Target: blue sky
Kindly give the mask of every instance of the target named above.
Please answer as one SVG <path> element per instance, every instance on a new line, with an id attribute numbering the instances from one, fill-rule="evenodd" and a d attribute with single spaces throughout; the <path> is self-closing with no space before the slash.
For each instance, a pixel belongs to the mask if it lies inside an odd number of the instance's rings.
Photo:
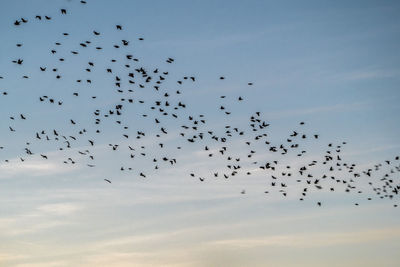
<path id="1" fill-rule="evenodd" d="M 156 141 L 149 136 L 140 140 L 123 140 L 113 121 L 103 121 L 101 137 L 93 133 L 96 128 L 90 115 L 97 108 L 108 110 L 117 103 L 112 80 L 103 70 L 111 66 L 115 72 L 127 72 L 121 67 L 115 67 L 110 59 L 125 62 L 124 55 L 129 52 L 141 59 L 139 63 L 151 69 L 157 67 L 170 72 L 169 90 L 183 90 L 182 101 L 191 107 L 182 115 L 205 114 L 209 126 L 221 132 L 226 124 L 247 127 L 247 119 L 258 110 L 271 125 L 270 140 L 281 141 L 304 120 L 308 136 L 317 133 L 321 136 L 316 142 L 306 141 L 307 155 L 303 161 L 320 158 L 328 143 L 348 142 L 342 151 L 346 160 L 367 168 L 399 154 L 400 142 L 399 104 L 400 57 L 398 51 L 400 40 L 400 4 L 395 1 L 115 1 L 91 0 L 84 6 L 77 1 L 23 0 L 13 1 L 3 0 L 0 5 L 0 77 L 0 92 L 7 91 L 9 96 L 0 96 L 0 145 L 5 147 L 0 153 L 0 264 L 6 266 L 358 266 L 397 266 L 399 261 L 400 217 L 393 201 L 380 200 L 366 201 L 364 195 L 313 192 L 305 202 L 298 202 L 299 188 L 294 187 L 285 200 L 277 191 L 265 196 L 269 180 L 257 170 L 250 178 L 244 175 L 227 180 L 209 179 L 202 183 L 188 176 L 193 170 L 204 176 L 221 168 L 221 161 L 209 161 L 201 143 L 190 146 L 173 136 L 179 123 L 166 119 L 170 135 L 164 138 L 166 155 L 175 154 L 179 164 L 173 168 L 164 165 L 159 171 L 149 171 L 148 179 L 139 179 L 138 171 L 152 168 L 146 160 L 140 159 L 133 166 L 134 172 L 119 172 L 120 165 L 131 166 L 125 154 L 110 151 L 108 143 L 132 144 L 139 150 L 144 144 L 149 154 L 158 154 Z M 47 133 L 54 129 L 73 135 L 82 127 L 88 131 L 87 137 L 77 141 L 68 153 L 80 163 L 72 167 L 62 163 L 66 154 L 57 150 L 53 142 L 36 142 L 33 133 L 45 129 Z M 127 107 L 122 119 L 128 123 L 130 135 L 140 128 L 155 134 L 152 123 L 140 116 L 145 112 L 140 106 Z M 21 163 L 19 159 L 28 140 L 32 142 L 32 150 L 50 156 L 46 162 L 36 155 Z M 89 148 L 96 158 L 96 168 L 87 168 L 87 160 L 76 153 Z M 62 108 L 37 100 L 42 94 L 63 100 Z M 194 75 L 197 82 L 178 87 L 175 80 Z M 281 160 L 293 166 L 301 166 L 302 161 L 292 155 Z M 232 151 L 244 156 L 246 147 L 232 141 Z M 152 94 L 135 89 L 135 99 L 149 100 Z M 228 120 L 218 109 L 222 102 L 232 113 Z M 53 20 L 39 22 L 34 19 L 35 14 L 50 15 Z M 30 21 L 18 28 L 11 23 L 21 17 Z M 267 152 L 258 152 L 256 160 L 273 159 Z M 128 47 L 112 48 L 123 39 L 132 41 Z M 88 60 L 95 63 L 92 73 L 84 73 Z M 94 45 L 83 50 L 78 44 L 89 39 Z M 27 115 L 27 121 L 9 120 L 10 116 L 18 117 L 20 113 Z M 93 84 L 76 84 L 75 79 L 93 79 Z M 57 68 L 63 79 L 57 80 L 51 68 Z M 21 67 L 10 62 L 19 58 L 25 59 Z M 90 147 L 86 139 L 96 139 L 96 147 Z M 68 16 L 59 15 L 60 7 L 68 10 Z M 115 31 L 115 24 L 123 24 L 123 31 Z M 80 50 L 79 56 L 72 57 L 70 50 Z M 174 64 L 164 63 L 169 56 L 175 59 Z M 319 208 L 314 204 L 321 199 L 325 205 Z M 92 35 L 93 29 L 102 33 L 98 38 Z M 185 146 L 179 154 L 174 147 L 179 145 Z M 235 101 L 239 95 L 245 99 L 242 104 Z M 47 72 L 41 72 L 38 66 L 47 66 Z M 69 123 L 70 118 L 78 122 L 72 127 Z M 112 184 L 104 183 L 104 178 L 112 179 Z M 16 129 L 15 133 L 9 131 L 10 124 Z M 102 45 L 102 52 L 92 48 Z M 72 92 L 79 92 L 78 98 L 72 96 Z M 54 56 L 50 49 L 58 49 Z M 62 56 L 66 62 L 57 61 Z"/>

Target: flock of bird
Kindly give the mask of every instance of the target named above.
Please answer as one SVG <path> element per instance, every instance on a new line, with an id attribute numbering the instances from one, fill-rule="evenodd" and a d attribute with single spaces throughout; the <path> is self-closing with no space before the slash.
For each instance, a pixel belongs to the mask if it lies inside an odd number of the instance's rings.
<path id="1" fill-rule="evenodd" d="M 164 85 L 170 76 L 169 71 L 161 68 L 175 63 L 174 58 L 166 56 L 164 66 L 150 69 L 140 65 L 141 60 L 131 53 L 121 55 L 119 48 L 132 46 L 133 41 L 122 39 L 112 45 L 118 55 L 125 59 L 123 64 L 114 58 L 102 58 L 100 54 L 95 60 L 87 62 L 84 73 L 90 73 L 99 65 L 96 61 L 103 60 L 115 65 L 102 70 L 114 84 L 113 92 L 118 98 L 118 102 L 110 109 L 99 107 L 90 114 L 80 114 L 91 118 L 96 136 L 104 134 L 100 127 L 107 120 L 116 122 L 113 127 L 122 131 L 119 139 L 108 145 L 111 154 L 122 150 L 127 151 L 127 158 L 133 162 L 139 157 L 150 163 L 154 171 L 162 167 L 173 168 L 178 162 L 177 157 L 162 155 L 167 143 L 157 142 L 167 135 L 183 141 L 184 146 L 195 149 L 195 144 L 200 144 L 207 158 L 212 160 L 216 158 L 224 164 L 218 171 L 210 171 L 208 176 L 192 171 L 186 175 L 203 182 L 210 178 L 228 179 L 235 176 L 261 174 L 268 178 L 266 194 L 274 190 L 287 197 L 289 187 L 296 187 L 300 192 L 299 200 L 303 201 L 311 192 L 326 191 L 365 194 L 365 200 L 386 199 L 396 200 L 399 194 L 400 186 L 398 178 L 400 171 L 400 160 L 398 156 L 368 168 L 360 169 L 356 164 L 347 162 L 343 158 L 342 149 L 346 142 L 327 144 L 324 154 L 319 159 L 303 162 L 298 166 L 283 163 L 285 158 L 290 156 L 300 159 L 307 153 L 306 142 L 315 141 L 320 138 L 317 133 L 307 133 L 305 122 L 299 122 L 296 128 L 287 135 L 282 142 L 277 143 L 269 139 L 270 123 L 264 120 L 260 112 L 254 112 L 248 119 L 248 128 L 235 127 L 229 124 L 211 127 L 207 123 L 206 114 L 191 114 L 190 106 L 180 99 L 180 95 L 185 93 L 184 84 L 197 82 L 196 76 L 188 75 L 176 81 L 176 85 L 179 89 L 169 90 Z M 84 165 L 90 168 L 96 167 L 96 156 L 90 148 L 99 145 L 95 138 L 86 138 L 90 130 L 81 127 L 79 119 L 71 118 L 63 124 L 68 127 L 68 131 L 50 128 L 32 132 L 32 139 L 25 140 L 22 154 L 18 160 L 23 164 L 36 154 L 43 160 L 50 160 L 51 156 L 40 151 L 36 152 L 32 147 L 32 143 L 51 142 L 57 146 L 54 150 L 59 150 L 66 155 L 62 163 L 73 166 L 79 162 L 67 153 L 76 147 L 78 140 L 83 140 L 89 148 L 73 152 L 87 158 Z M 147 131 L 140 129 L 131 132 L 122 115 L 126 113 L 129 105 L 135 105 L 144 113 L 139 115 L 152 123 L 153 130 Z M 19 18 L 14 21 L 12 27 L 23 28 L 25 24 L 34 21 L 50 21 L 60 16 L 69 16 L 68 9 L 64 8 L 52 15 L 35 14 L 30 18 Z M 78 43 L 75 49 L 70 51 L 71 57 L 78 57 L 90 48 L 100 52 L 104 46 L 93 46 L 93 41 L 87 40 Z M 42 104 L 48 104 L 63 108 L 64 100 L 60 97 L 39 94 L 33 101 Z M 8 118 L 10 122 L 6 129 L 2 118 L 1 130 L 16 132 L 20 130 L 13 123 L 18 120 L 25 121 L 30 119 L 29 114 L 19 114 Z M 130 171 L 135 175 L 145 178 L 149 176 L 150 170 L 142 169 L 139 163 L 134 167 L 120 166 L 119 171 Z M 215 108 L 224 117 L 223 122 L 229 121 L 232 111 L 223 101 L 228 96 L 222 95 L 219 100 L 222 104 Z M 62 81 L 64 78 L 57 68 L 49 64 L 36 66 L 40 71 L 54 73 L 56 79 Z M 140 141 L 149 137 L 159 150 L 154 157 L 146 152 L 146 147 Z M 56 42 L 55 47 L 48 52 L 54 57 L 54 62 L 65 64 L 66 57 L 57 57 L 57 48 L 64 45 L 60 42 Z M 142 100 L 135 96 L 136 90 L 145 90 L 151 94 L 151 100 Z M 0 106 L 14 92 L 0 88 Z M 73 81 L 82 86 L 90 86 L 94 81 L 88 77 Z M 242 143 L 247 149 L 240 151 L 245 154 L 236 153 L 231 149 L 234 143 Z M 25 63 L 23 58 L 16 57 L 11 63 L 23 68 Z M 102 33 L 94 29 L 88 39 L 100 37 Z M 246 98 L 242 96 L 234 96 L 235 102 L 242 104 Z M 115 31 L 124 31 L 124 25 L 115 25 Z M 180 125 L 175 127 L 166 123 L 172 119 Z M 112 183 L 113 179 L 109 177 L 102 177 L 105 183 Z M 70 38 L 70 32 L 61 32 L 63 38 Z M 72 98 L 80 98 L 80 92 L 72 92 Z M 0 144 L 0 150 L 6 151 L 8 146 Z M 9 164 L 12 159 L 4 159 L 1 164 Z M 226 77 L 218 75 L 216 79 L 223 81 Z M 367 184 L 371 190 L 367 191 L 362 184 Z M 31 78 L 28 73 L 21 77 L 27 79 Z M 17 43 L 16 47 L 23 47 L 25 43 Z M 137 42 L 143 42 L 145 38 L 139 37 Z M 92 95 L 91 99 L 96 100 L 99 95 Z M 180 151 L 184 148 L 177 145 L 176 150 Z M 266 154 L 270 160 L 261 160 Z M 80 1 L 81 5 L 87 5 L 86 1 Z M 323 201 L 318 201 L 316 205 L 321 206 Z M 253 86 L 252 81 L 244 86 Z M 242 190 L 240 194 L 245 194 L 247 190 Z M 0 74 L 1 79 L 6 79 Z"/>

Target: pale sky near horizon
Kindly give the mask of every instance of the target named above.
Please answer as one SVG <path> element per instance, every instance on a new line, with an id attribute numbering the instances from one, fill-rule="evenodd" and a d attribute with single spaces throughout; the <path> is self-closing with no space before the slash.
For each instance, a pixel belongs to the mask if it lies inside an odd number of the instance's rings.
<path id="1" fill-rule="evenodd" d="M 285 199 L 275 191 L 267 195 L 263 192 L 270 189 L 264 173 L 255 170 L 252 176 L 243 175 L 229 179 L 206 179 L 203 183 L 188 176 L 194 170 L 202 175 L 209 175 L 220 167 L 219 161 L 210 162 L 200 145 L 177 152 L 172 149 L 178 145 L 189 146 L 170 135 L 165 141 L 167 154 L 175 153 L 178 160 L 176 167 L 165 167 L 143 179 L 137 175 L 141 168 L 151 168 L 145 161 L 133 166 L 135 173 L 119 172 L 120 164 L 128 164 L 125 158 L 109 151 L 108 143 L 128 144 L 131 140 L 122 140 L 121 131 L 104 122 L 102 137 L 89 133 L 96 141 L 96 147 L 90 147 L 86 140 L 78 141 L 72 151 L 90 149 L 96 156 L 96 168 L 87 168 L 86 161 L 73 167 L 62 163 L 66 155 L 49 143 L 34 141 L 34 133 L 43 129 L 69 132 L 71 118 L 77 121 L 76 129 L 84 127 L 91 133 L 95 128 L 89 115 L 98 107 L 107 108 L 114 106 L 113 82 L 104 73 L 112 58 L 123 59 L 124 53 L 134 53 L 146 67 L 169 70 L 172 82 L 184 76 L 196 76 L 196 82 L 184 86 L 182 99 L 190 108 L 187 114 L 206 114 L 208 124 L 215 128 L 229 124 L 247 127 L 249 117 L 257 111 L 271 124 L 271 140 L 284 139 L 303 120 L 308 135 L 319 133 L 320 139 L 307 143 L 307 160 L 319 159 L 328 143 L 347 142 L 342 154 L 346 161 L 368 168 L 399 155 L 400 147 L 400 82 L 400 3 L 396 1 L 184 1 L 88 0 L 85 6 L 76 0 L 0 0 L 0 93 L 7 90 L 8 96 L 0 95 L 0 146 L 6 147 L 0 151 L 0 266 L 338 266 L 397 266 L 400 261 L 400 209 L 392 207 L 399 199 L 366 201 L 366 195 L 322 192 L 314 192 L 303 202 L 299 201 L 298 189 L 291 191 Z M 141 109 L 133 109 L 122 118 L 130 120 L 131 131 L 153 128 L 137 114 Z M 63 108 L 37 102 L 40 94 L 64 100 Z M 37 153 L 22 163 L 19 158 L 28 139 Z M 104 47 L 103 51 L 82 50 L 78 44 L 87 40 Z M 150 154 L 156 153 L 154 138 L 144 138 L 134 144 L 147 146 Z M 228 118 L 219 112 L 220 95 L 226 95 L 225 104 L 233 114 Z M 130 46 L 116 50 L 111 46 L 122 39 L 131 40 Z M 301 166 L 301 161 L 294 156 L 285 158 L 288 165 Z M 84 71 L 87 60 L 95 63 L 94 71 L 89 74 Z M 51 22 L 34 20 L 36 14 L 52 16 Z M 75 79 L 93 79 L 92 85 L 76 85 Z M 267 151 L 256 155 L 256 160 L 272 159 Z M 29 22 L 16 28 L 12 22 L 23 17 Z M 27 115 L 27 121 L 9 120 L 10 116 L 18 117 L 20 113 Z M 57 68 L 63 77 L 57 81 L 51 68 Z M 233 143 L 233 150 L 241 154 L 245 147 Z M 10 62 L 19 58 L 25 59 L 22 67 Z M 172 90 L 179 89 L 175 81 L 166 85 Z M 70 50 L 83 51 L 78 57 L 72 57 Z M 175 59 L 174 65 L 164 63 L 169 56 Z M 68 14 L 61 17 L 60 8 L 67 8 Z M 49 160 L 40 159 L 39 153 L 48 154 Z M 123 31 L 115 31 L 115 24 L 123 25 Z M 239 95 L 244 97 L 243 104 L 235 101 Z M 92 30 L 101 32 L 100 37 L 93 37 Z M 38 66 L 47 66 L 47 72 L 41 72 Z M 71 97 L 74 91 L 79 91 L 79 98 Z M 65 57 L 65 62 L 56 62 L 58 57 Z M 323 207 L 317 207 L 316 201 L 323 201 Z M 113 184 L 105 183 L 104 178 L 111 179 Z M 8 131 L 11 124 L 17 132 Z M 138 98 L 149 96 L 139 92 Z M 58 49 L 54 56 L 50 49 Z"/>

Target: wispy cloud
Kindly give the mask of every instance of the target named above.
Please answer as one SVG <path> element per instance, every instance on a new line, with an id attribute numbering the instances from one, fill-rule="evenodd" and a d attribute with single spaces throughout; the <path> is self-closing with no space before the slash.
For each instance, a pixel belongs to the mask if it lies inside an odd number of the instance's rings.
<path id="1" fill-rule="evenodd" d="M 358 70 L 340 74 L 336 77 L 341 79 L 342 80 L 353 81 L 366 80 L 375 79 L 390 78 L 399 77 L 400 75 L 400 70 L 398 69 L 367 69 L 363 70 Z"/>
<path id="2" fill-rule="evenodd" d="M 400 228 L 394 228 L 390 229 L 370 229 L 354 232 L 327 232 L 313 233 L 297 234 L 285 235 L 265 236 L 261 238 L 254 238 L 232 239 L 221 240 L 210 242 L 211 245 L 218 246 L 242 248 L 251 248 L 263 246 L 280 247 L 296 247 L 300 248 L 313 247 L 322 247 L 338 245 L 352 244 L 365 243 L 377 241 L 381 241 L 391 239 L 398 239 L 400 236 Z"/>
<path id="3" fill-rule="evenodd" d="M 50 215 L 63 215 L 61 216 L 69 215 L 73 213 L 74 213 L 82 208 L 81 206 L 73 203 L 59 203 L 55 204 L 46 204 L 38 207 L 37 210 L 42 213 Z"/>
<path id="4" fill-rule="evenodd" d="M 72 217 L 75 213 L 83 208 L 82 204 L 70 203 L 58 203 L 56 204 L 48 204 L 40 205 L 30 211 L 5 218 L 0 218 L 0 229 L 2 229 L 4 236 L 17 236 L 25 234 L 31 234 L 61 226 L 72 224 Z"/>
<path id="5" fill-rule="evenodd" d="M 61 165 L 54 162 L 46 162 L 39 160 L 30 160 L 32 161 L 21 163 L 23 162 L 11 162 L 7 164 L 0 165 L 1 178 L 10 178 L 16 175 L 20 175 L 29 174 L 29 176 L 36 176 L 51 175 L 69 172 L 74 169 Z"/>
<path id="6" fill-rule="evenodd" d="M 364 109 L 368 107 L 368 102 L 355 102 L 353 103 L 339 104 L 327 106 L 318 106 L 306 108 L 298 109 L 287 109 L 279 111 L 268 112 L 264 115 L 270 118 L 274 118 L 276 119 L 286 117 L 300 116 L 317 114 L 321 113 L 336 112 L 344 112 Z"/>
<path id="7" fill-rule="evenodd" d="M 293 29 L 297 26 L 294 24 L 287 24 L 285 25 L 271 26 L 263 30 L 243 33 L 220 34 L 212 36 L 208 35 L 206 39 L 204 36 L 200 36 L 197 34 L 185 39 L 176 39 L 157 41 L 149 43 L 150 46 L 176 46 L 193 47 L 197 47 L 202 49 L 206 48 L 208 49 L 212 47 L 225 47 L 228 45 L 237 44 L 245 42 L 253 42 L 257 39 L 261 38 L 266 35 L 289 30 Z"/>

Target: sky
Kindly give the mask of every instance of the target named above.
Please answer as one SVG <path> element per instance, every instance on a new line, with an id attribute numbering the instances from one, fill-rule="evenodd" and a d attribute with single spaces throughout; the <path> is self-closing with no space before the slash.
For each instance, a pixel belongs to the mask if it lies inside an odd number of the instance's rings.
<path id="1" fill-rule="evenodd" d="M 98 108 L 109 110 L 119 101 L 114 92 L 114 82 L 103 69 L 112 67 L 114 72 L 127 72 L 123 67 L 114 66 L 110 59 L 129 63 L 123 56 L 131 52 L 148 69 L 168 70 L 170 78 L 165 84 L 171 91 L 182 90 L 181 100 L 191 108 L 182 112 L 184 116 L 205 114 L 208 125 L 222 133 L 226 124 L 248 127 L 248 118 L 258 111 L 271 125 L 270 139 L 277 142 L 283 140 L 304 121 L 307 135 L 319 134 L 319 140 L 306 140 L 307 152 L 303 160 L 294 155 L 278 158 L 287 164 L 300 167 L 306 161 L 320 158 L 328 143 L 340 144 L 345 141 L 342 154 L 346 161 L 368 168 L 400 154 L 400 104 L 400 56 L 398 49 L 400 42 L 400 3 L 396 1 L 209 1 L 168 1 L 88 0 L 84 6 L 76 0 L 0 0 L 0 93 L 7 91 L 9 96 L 0 95 L 0 154 L 0 266 L 355 266 L 398 266 L 400 246 L 400 212 L 393 206 L 399 199 L 366 201 L 366 195 L 313 191 L 305 201 L 299 201 L 300 188 L 292 186 L 286 198 L 271 190 L 265 173 L 255 170 L 251 176 L 241 175 L 227 179 L 206 178 L 203 183 L 189 175 L 193 171 L 204 177 L 221 170 L 222 161 L 208 159 L 202 143 L 191 145 L 176 137 L 181 123 L 165 118 L 169 134 L 162 137 L 166 147 L 160 155 L 157 142 L 150 134 L 155 132 L 153 123 L 142 117 L 143 109 L 139 106 L 126 107 L 122 119 L 127 122 L 132 139 L 124 140 L 114 122 L 105 120 L 101 125 L 102 135 L 96 135 L 91 113 Z M 35 140 L 35 133 L 45 129 L 47 133 L 55 129 L 72 135 L 84 127 L 88 132 L 87 137 L 76 141 L 68 154 L 79 162 L 74 166 L 63 164 L 67 151 L 58 151 L 54 143 Z M 124 153 L 112 153 L 108 144 L 133 145 L 140 152 L 143 145 L 151 156 L 174 155 L 178 163 L 174 166 L 162 165 L 159 171 L 150 171 L 152 165 L 141 157 L 132 165 Z M 246 155 L 246 146 L 234 139 L 229 145 L 236 154 Z M 87 167 L 88 160 L 77 153 L 87 149 L 95 156 L 95 168 Z M 271 154 L 257 146 L 255 160 L 273 160 Z M 38 101 L 43 94 L 64 102 L 62 107 Z M 196 82 L 180 86 L 174 82 L 184 76 L 196 76 Z M 135 89 L 135 99 L 149 100 L 152 93 Z M 23 150 L 29 140 L 35 155 L 27 158 Z M 222 102 L 233 113 L 228 117 L 218 110 Z M 123 40 L 130 40 L 130 45 L 116 49 L 111 46 Z M 36 14 L 52 16 L 52 21 L 36 21 Z M 29 22 L 16 28 L 12 22 L 23 17 Z M 148 136 L 134 140 L 136 130 L 145 130 Z M 95 63 L 92 73 L 85 72 L 88 60 Z M 92 79 L 92 84 L 76 84 L 75 79 Z M 85 50 L 78 44 L 87 40 L 93 43 Z M 25 59 L 22 67 L 10 62 L 19 58 Z M 145 180 L 137 175 L 142 170 L 148 170 Z M 132 172 L 118 170 L 122 166 L 134 168 Z M 173 65 L 164 62 L 169 56 L 175 59 Z M 18 120 L 19 114 L 26 114 L 27 121 Z M 60 8 L 67 9 L 68 14 L 61 17 Z M 49 160 L 40 159 L 39 153 L 47 154 Z M 70 50 L 80 51 L 79 56 L 73 57 Z M 92 33 L 93 29 L 102 33 L 97 38 Z M 41 72 L 38 66 L 47 66 L 47 72 Z M 117 24 L 124 26 L 122 32 L 115 29 Z M 104 47 L 100 52 L 92 48 L 98 45 Z M 87 139 L 97 140 L 92 148 Z M 239 95 L 245 99 L 241 104 L 236 100 Z M 77 121 L 72 131 L 70 119 Z M 55 67 L 62 78 L 56 79 Z M 317 200 L 323 202 L 322 208 L 316 205 Z M 79 92 L 79 97 L 73 97 L 72 92 Z M 183 150 L 175 151 L 180 144 Z"/>

